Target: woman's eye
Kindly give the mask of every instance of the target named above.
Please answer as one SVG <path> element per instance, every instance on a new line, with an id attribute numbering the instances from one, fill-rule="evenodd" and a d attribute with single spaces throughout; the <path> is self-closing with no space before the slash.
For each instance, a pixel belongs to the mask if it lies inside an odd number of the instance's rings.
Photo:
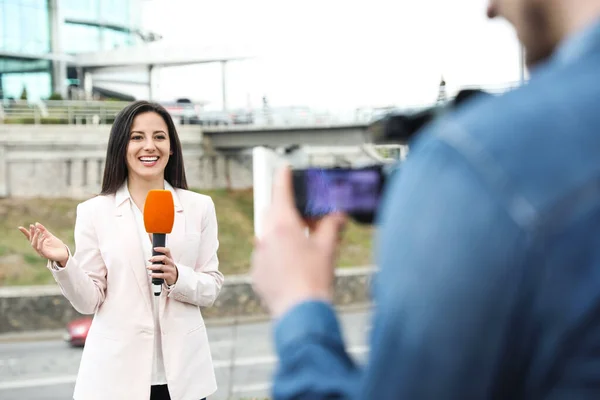
<path id="1" fill-rule="evenodd" d="M 156 138 L 156 140 L 165 140 L 166 138 L 166 136 L 164 135 L 158 135 L 154 138 Z"/>
<path id="2" fill-rule="evenodd" d="M 143 139 L 142 136 L 138 135 L 135 135 L 131 137 L 131 140 L 135 140 L 135 141 Z"/>

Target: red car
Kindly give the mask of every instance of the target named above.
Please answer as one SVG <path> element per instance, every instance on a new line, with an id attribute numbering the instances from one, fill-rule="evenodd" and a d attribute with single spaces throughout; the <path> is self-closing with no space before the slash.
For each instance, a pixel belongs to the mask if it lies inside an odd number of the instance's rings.
<path id="1" fill-rule="evenodd" d="M 72 346 L 76 347 L 80 347 L 84 346 L 92 321 L 92 317 L 84 317 L 71 321 L 67 326 L 67 331 L 64 336 L 65 341 L 69 343 Z"/>

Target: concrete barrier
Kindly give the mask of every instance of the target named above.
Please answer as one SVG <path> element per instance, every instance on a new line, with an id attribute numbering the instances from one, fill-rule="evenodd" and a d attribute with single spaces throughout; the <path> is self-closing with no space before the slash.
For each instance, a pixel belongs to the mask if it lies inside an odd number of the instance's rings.
<path id="1" fill-rule="evenodd" d="M 110 127 L 104 126 L 96 126 L 0 125 L 0 197 L 40 197 L 51 198 L 55 197 L 88 198 L 100 191 Z M 219 188 L 244 189 L 252 187 L 252 160 L 250 154 L 236 153 L 220 153 L 211 150 L 200 129 L 194 126 L 184 126 L 178 128 L 185 164 L 188 183 L 190 187 L 200 189 L 215 189 Z"/>
<path id="2" fill-rule="evenodd" d="M 47 286 L 19 287 L 8 287 L 0 288 L 0 334 L 49 330 L 63 329 L 69 321 L 81 316 L 62 295 L 58 286 L 53 285 Z M 261 316 L 266 314 L 265 310 L 260 301 L 252 289 L 249 276 L 241 276 L 227 276 L 221 292 L 213 307 L 201 309 L 204 316 L 207 320 L 231 317 L 246 317 Z M 338 306 L 342 306 L 366 304 L 370 302 L 370 286 L 371 276 L 374 271 L 373 267 L 340 268 L 336 271 L 335 294 L 334 303 Z"/>

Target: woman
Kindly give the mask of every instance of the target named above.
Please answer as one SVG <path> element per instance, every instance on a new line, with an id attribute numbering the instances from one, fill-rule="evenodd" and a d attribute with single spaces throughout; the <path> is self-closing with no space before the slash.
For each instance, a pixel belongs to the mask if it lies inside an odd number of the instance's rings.
<path id="1" fill-rule="evenodd" d="M 20 229 L 40 255 L 48 260 L 48 266 L 64 295 L 81 314 L 95 314 L 84 348 L 74 394 L 75 400 L 112 399 L 149 399 L 199 400 L 216 391 L 216 383 L 207 336 L 200 308 L 211 306 L 220 292 L 224 279 L 218 268 L 217 250 L 218 246 L 216 213 L 211 197 L 187 191 L 181 146 L 172 118 L 164 108 L 156 104 L 138 101 L 125 108 L 116 118 L 110 133 L 101 194 L 78 205 L 75 227 L 75 252 L 73 256 L 65 244 L 39 223 Z M 167 189 L 172 192 L 175 206 L 175 220 L 172 232 L 167 235 L 167 248 L 156 248 L 163 255 L 152 257 L 152 238 L 144 231 L 143 210 L 147 193 L 153 189 Z M 151 288 L 151 277 L 163 278 L 165 282 L 160 296 L 153 296 Z M 152 261 L 162 261 L 165 265 L 152 265 Z"/>

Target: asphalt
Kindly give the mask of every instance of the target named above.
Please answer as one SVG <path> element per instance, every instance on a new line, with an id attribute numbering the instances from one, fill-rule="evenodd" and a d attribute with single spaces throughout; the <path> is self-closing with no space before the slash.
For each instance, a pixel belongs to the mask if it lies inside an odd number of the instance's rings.
<path id="1" fill-rule="evenodd" d="M 47 331 L 27 335 L 27 341 L 22 337 L 17 341 L 6 340 L 0 344 L 0 400 L 66 400 L 71 398 L 81 356 L 81 349 L 68 346 L 62 339 L 63 331 Z M 214 395 L 210 396 L 210 400 L 264 398 L 269 398 L 272 376 L 277 364 L 277 358 L 272 347 L 272 324 L 263 318 L 263 321 L 238 320 L 236 324 L 221 320 L 206 325 L 219 389 Z M 368 353 L 367 339 L 370 323 L 370 313 L 365 310 L 353 310 L 346 309 L 339 316 L 349 352 L 359 362 L 363 362 Z"/>

